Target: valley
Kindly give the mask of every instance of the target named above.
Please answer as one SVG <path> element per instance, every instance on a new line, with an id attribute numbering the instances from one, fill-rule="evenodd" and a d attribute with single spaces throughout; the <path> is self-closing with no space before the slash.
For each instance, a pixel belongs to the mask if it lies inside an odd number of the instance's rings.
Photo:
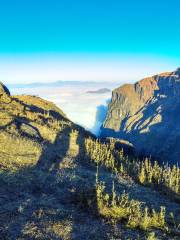
<path id="1" fill-rule="evenodd" d="M 98 139 L 95 135 L 69 120 L 64 112 L 53 103 L 35 96 L 25 95 L 11 95 L 6 87 L 1 84 L 0 91 L 0 150 L 0 233 L 2 239 L 122 239 L 175 239 L 179 239 L 179 211 L 180 171 L 178 167 L 174 166 L 161 165 L 152 162 L 148 159 L 142 162 L 135 155 L 125 153 L 118 139 Z"/>

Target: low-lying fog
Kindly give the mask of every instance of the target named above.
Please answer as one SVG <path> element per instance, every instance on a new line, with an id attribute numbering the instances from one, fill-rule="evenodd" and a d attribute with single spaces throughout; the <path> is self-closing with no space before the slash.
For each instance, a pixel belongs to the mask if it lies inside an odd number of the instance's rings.
<path id="1" fill-rule="evenodd" d="M 105 118 L 106 114 L 108 101 L 110 101 L 111 97 L 111 90 L 120 85 L 116 83 L 90 83 L 82 82 L 81 84 L 73 83 L 61 86 L 47 86 L 39 85 L 31 87 L 25 86 L 21 87 L 9 86 L 12 94 L 27 94 L 39 96 L 43 98 L 53 102 L 61 108 L 67 116 L 68 118 L 89 130 L 95 134 L 98 135 L 100 127 Z M 103 91 L 95 92 L 100 89 L 104 89 L 105 88 L 107 89 Z"/>

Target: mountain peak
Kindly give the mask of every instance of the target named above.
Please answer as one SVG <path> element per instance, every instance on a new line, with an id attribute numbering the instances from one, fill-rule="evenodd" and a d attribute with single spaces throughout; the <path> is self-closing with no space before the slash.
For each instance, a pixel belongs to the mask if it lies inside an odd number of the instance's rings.
<path id="1" fill-rule="evenodd" d="M 170 162 L 175 162 L 179 161 L 179 155 L 180 153 L 177 147 L 177 143 L 180 139 L 180 124 L 178 121 L 177 116 L 179 116 L 180 102 L 179 98 L 180 94 L 180 67 L 172 73 L 163 73 L 143 79 L 131 85 L 124 85 L 114 90 L 112 94 L 112 100 L 109 107 L 105 122 L 104 122 L 101 133 L 103 137 L 114 137 L 127 140 L 133 144 L 137 152 L 153 156 L 158 159 L 165 159 Z"/>

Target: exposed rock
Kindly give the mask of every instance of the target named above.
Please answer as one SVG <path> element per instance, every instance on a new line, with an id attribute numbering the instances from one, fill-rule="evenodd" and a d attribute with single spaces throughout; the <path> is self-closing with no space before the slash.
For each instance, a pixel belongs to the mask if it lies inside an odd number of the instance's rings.
<path id="1" fill-rule="evenodd" d="M 6 86 L 2 83 L 0 81 L 0 94 L 5 94 L 9 96 L 10 96 L 10 92 Z"/>
<path id="2" fill-rule="evenodd" d="M 180 67 L 175 72 L 165 73 L 146 78 L 134 84 L 126 84 L 114 90 L 112 94 L 112 99 L 109 105 L 108 111 L 105 122 L 102 127 L 101 136 L 106 137 L 111 137 L 122 138 L 132 143 L 138 152 L 156 157 L 164 161 L 175 162 L 180 161 L 180 149 L 177 144 L 180 140 Z"/>
<path id="3" fill-rule="evenodd" d="M 10 92 L 6 86 L 0 82 L 0 101 L 7 102 L 11 101 L 10 100 Z"/>

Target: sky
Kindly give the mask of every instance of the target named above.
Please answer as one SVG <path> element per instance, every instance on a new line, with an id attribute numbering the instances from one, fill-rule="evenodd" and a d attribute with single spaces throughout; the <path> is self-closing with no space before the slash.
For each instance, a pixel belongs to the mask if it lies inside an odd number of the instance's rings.
<path id="1" fill-rule="evenodd" d="M 149 75 L 164 71 L 170 71 L 175 69 L 180 66 L 180 19 L 179 14 L 180 4 L 180 0 L 152 0 L 150 1 L 140 0 L 30 0 L 0 0 L 0 80 L 8 83 L 21 82 L 25 83 L 41 81 L 44 82 L 60 80 L 125 81 L 134 81 Z"/>

